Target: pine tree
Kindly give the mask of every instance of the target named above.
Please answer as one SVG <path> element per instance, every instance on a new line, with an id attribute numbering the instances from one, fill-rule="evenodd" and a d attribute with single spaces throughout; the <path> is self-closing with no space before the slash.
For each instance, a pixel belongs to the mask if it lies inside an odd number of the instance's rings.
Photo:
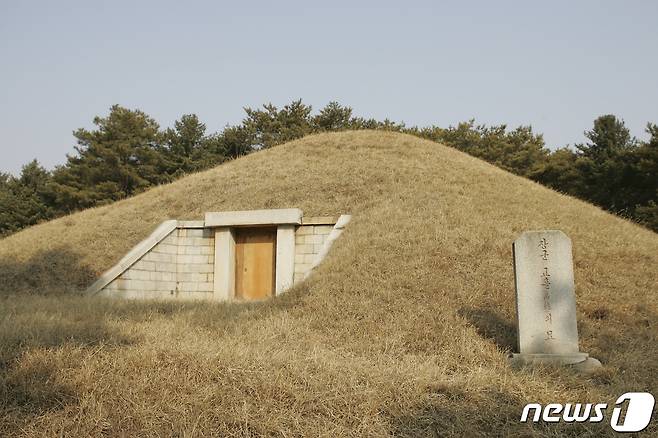
<path id="1" fill-rule="evenodd" d="M 230 158 L 237 158 L 253 151 L 253 133 L 242 125 L 236 126 L 227 126 L 220 135 L 216 136 L 216 140 L 220 153 Z"/>
<path id="2" fill-rule="evenodd" d="M 260 109 L 256 110 L 249 108 L 244 108 L 247 115 L 242 124 L 247 133 L 251 136 L 251 146 L 257 149 L 271 147 L 306 135 L 313 132 L 310 115 L 313 107 L 305 105 L 300 99 L 284 106 L 280 111 L 275 105 L 269 104 L 263 105 L 263 110 Z"/>
<path id="3" fill-rule="evenodd" d="M 648 123 L 647 132 L 650 136 L 649 141 L 642 144 L 637 151 L 637 174 L 636 197 L 637 202 L 635 216 L 644 224 L 658 233 L 658 125 Z"/>
<path id="4" fill-rule="evenodd" d="M 222 162 L 225 157 L 218 144 L 216 137 L 206 136 L 206 125 L 200 122 L 196 114 L 184 115 L 174 123 L 174 129 L 168 128 L 163 135 L 162 156 L 162 171 L 173 180 L 185 174 L 211 167 Z"/>
<path id="5" fill-rule="evenodd" d="M 604 115 L 596 119 L 592 130 L 585 132 L 585 136 L 589 139 L 589 143 L 576 145 L 578 155 L 576 166 L 582 178 L 577 190 L 578 196 L 616 213 L 629 216 L 635 207 L 633 182 L 634 176 L 634 154 L 637 147 L 637 140 L 631 136 L 623 121 L 612 115 Z"/>
<path id="6" fill-rule="evenodd" d="M 508 133 L 506 125 L 491 126 L 481 125 L 476 126 L 473 119 L 468 122 L 463 122 L 454 127 L 444 129 L 434 128 L 421 130 L 421 134 L 431 136 L 435 140 L 487 161 L 513 173 L 527 177 L 533 175 L 539 167 L 543 165 L 548 156 L 542 134 L 535 134 L 530 126 L 521 126 Z"/>
<path id="7" fill-rule="evenodd" d="M 50 191 L 56 205 L 66 212 L 101 204 L 127 197 L 150 186 L 168 180 L 160 171 L 162 158 L 157 145 L 161 138 L 158 124 L 151 118 L 139 110 L 131 110 L 115 105 L 110 108 L 110 113 L 106 118 L 96 117 L 93 121 L 97 128 L 91 131 L 80 129 L 74 132 L 77 142 L 76 151 L 78 155 L 70 155 L 65 166 L 61 166 L 54 171 L 54 183 L 50 185 Z"/>
<path id="8" fill-rule="evenodd" d="M 39 164 L 37 160 L 33 160 L 22 168 L 21 175 L 17 178 L 5 173 L 0 173 L 0 235 L 10 233 L 51 218 L 55 215 L 56 211 L 48 205 L 47 194 L 47 187 L 51 180 L 51 174 Z"/>
<path id="9" fill-rule="evenodd" d="M 530 176 L 530 178 L 540 183 L 560 192 L 574 195 L 578 193 L 577 189 L 582 179 L 575 165 L 577 156 L 575 152 L 567 147 L 563 147 L 551 152 L 547 157 L 543 164 L 537 167 Z"/>
<path id="10" fill-rule="evenodd" d="M 337 131 L 351 128 L 352 114 L 352 108 L 341 106 L 338 102 L 332 101 L 320 110 L 319 114 L 314 117 L 312 122 L 314 131 Z"/>

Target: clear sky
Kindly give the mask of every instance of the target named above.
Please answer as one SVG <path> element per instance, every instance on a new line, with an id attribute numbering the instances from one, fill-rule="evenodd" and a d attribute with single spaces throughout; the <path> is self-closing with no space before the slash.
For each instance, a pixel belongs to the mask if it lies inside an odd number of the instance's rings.
<path id="1" fill-rule="evenodd" d="M 472 118 L 484 123 L 529 124 L 543 134 L 550 148 L 584 141 L 583 133 L 597 116 L 611 112 L 623 118 L 634 135 L 645 139 L 644 128 L 648 121 L 658 123 L 658 1 L 473 1 L 467 2 L 359 1 L 174 1 L 0 1 L 0 171 L 17 172 L 23 164 L 36 157 L 48 168 L 65 161 L 65 154 L 74 151 L 73 129 L 92 126 L 93 116 L 106 115 L 112 103 L 143 110 L 165 127 L 185 113 L 196 113 L 212 133 L 243 118 L 242 107 L 271 102 L 279 106 L 299 97 L 317 109 L 334 100 L 353 107 L 357 115 L 403 121 L 410 125 L 448 125 Z"/>

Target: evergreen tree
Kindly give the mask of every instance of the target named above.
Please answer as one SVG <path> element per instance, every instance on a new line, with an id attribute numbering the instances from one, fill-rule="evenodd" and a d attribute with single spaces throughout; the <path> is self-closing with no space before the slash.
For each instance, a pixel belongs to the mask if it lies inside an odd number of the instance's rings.
<path id="1" fill-rule="evenodd" d="M 221 134 L 217 136 L 216 141 L 218 143 L 220 152 L 227 157 L 232 158 L 237 158 L 253 151 L 253 133 L 242 125 L 236 126 L 227 126 Z"/>
<path id="2" fill-rule="evenodd" d="M 651 136 L 649 141 L 642 144 L 637 151 L 637 163 L 636 168 L 637 172 L 636 199 L 637 203 L 636 208 L 635 215 L 637 219 L 658 233 L 658 125 L 652 124 L 648 124 L 647 131 Z"/>
<path id="3" fill-rule="evenodd" d="M 264 148 L 268 148 L 306 135 L 313 132 L 310 115 L 313 107 L 305 105 L 300 99 L 284 106 L 280 111 L 275 105 L 269 104 L 263 105 L 263 110 L 256 110 L 249 108 L 244 108 L 247 115 L 242 124 L 246 131 L 251 137 L 251 145 L 257 149 Z"/>
<path id="4" fill-rule="evenodd" d="M 351 128 L 352 114 L 352 108 L 341 106 L 338 102 L 332 101 L 320 110 L 319 114 L 313 117 L 313 127 L 315 131 L 337 131 Z"/>
<path id="5" fill-rule="evenodd" d="M 422 135 L 430 137 L 435 140 L 487 161 L 513 173 L 527 177 L 533 175 L 548 157 L 548 152 L 541 134 L 534 134 L 530 126 L 521 126 L 508 133 L 506 125 L 501 125 L 489 127 L 482 125 L 476 126 L 473 119 L 468 122 L 463 122 L 454 127 L 443 129 L 433 127 L 421 131 Z"/>
<path id="6" fill-rule="evenodd" d="M 39 164 L 36 159 L 22 167 L 21 175 L 17 178 L 8 174 L 0 173 L 0 235 L 10 233 L 53 217 L 56 211 L 48 205 L 47 196 L 47 186 L 51 179 L 50 173 Z"/>
<path id="7" fill-rule="evenodd" d="M 22 221 L 17 221 L 15 216 L 20 206 L 11 187 L 11 183 L 12 175 L 0 171 L 0 237 L 16 230 L 23 226 Z"/>
<path id="8" fill-rule="evenodd" d="M 169 128 L 163 133 L 162 170 L 171 179 L 175 179 L 185 174 L 214 166 L 224 160 L 224 155 L 219 149 L 216 138 L 206 136 L 206 125 L 200 122 L 196 114 L 184 115 L 174 123 L 174 129 Z"/>
<path id="9" fill-rule="evenodd" d="M 632 149 L 636 144 L 636 140 L 630 136 L 630 132 L 626 127 L 624 121 L 617 118 L 616 116 L 610 114 L 598 117 L 594 122 L 593 129 L 585 132 L 585 136 L 591 141 L 583 145 L 577 145 L 577 148 L 584 157 L 604 159 L 613 156 L 617 153 Z"/>
<path id="10" fill-rule="evenodd" d="M 61 210 L 67 212 L 105 203 L 127 197 L 150 186 L 168 180 L 159 170 L 163 167 L 161 162 L 162 158 L 157 146 L 161 137 L 158 124 L 151 118 L 139 110 L 131 110 L 115 105 L 110 108 L 110 113 L 106 118 L 96 117 L 93 121 L 97 128 L 91 131 L 80 129 L 74 132 L 78 144 L 75 148 L 77 155 L 68 156 L 67 164 L 56 169 L 54 173 L 54 181 L 50 188 L 51 195 Z"/>
<path id="11" fill-rule="evenodd" d="M 643 143 L 637 148 L 636 153 L 637 157 L 636 164 L 637 181 L 636 186 L 636 196 L 638 204 L 645 204 L 653 200 L 658 202 L 657 190 L 658 192 L 658 125 L 649 123 L 646 130 L 650 137 L 649 141 Z"/>
<path id="12" fill-rule="evenodd" d="M 585 136 L 589 139 L 588 143 L 576 145 L 578 156 L 576 162 L 576 166 L 581 178 L 577 190 L 577 195 L 611 211 L 625 215 L 631 214 L 635 206 L 633 181 L 634 177 L 634 161 L 637 144 L 636 139 L 632 138 L 623 121 L 612 115 L 605 115 L 595 119 L 593 129 L 585 132 Z"/>
<path id="13" fill-rule="evenodd" d="M 549 154 L 543 164 L 539 166 L 531 173 L 530 178 L 553 189 L 567 194 L 576 195 L 578 192 L 578 187 L 581 182 L 581 177 L 575 165 L 577 157 L 576 153 L 567 147 L 563 147 L 556 150 Z"/>

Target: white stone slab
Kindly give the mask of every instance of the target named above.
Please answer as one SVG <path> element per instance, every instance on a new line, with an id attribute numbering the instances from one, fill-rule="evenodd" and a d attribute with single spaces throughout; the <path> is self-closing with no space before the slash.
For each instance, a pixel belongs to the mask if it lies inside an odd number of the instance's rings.
<path id="1" fill-rule="evenodd" d="M 516 286 L 519 352 L 530 354 L 569 354 L 578 352 L 578 335 L 576 321 L 576 308 L 571 241 L 562 231 L 530 231 L 522 234 L 514 243 L 515 278 Z"/>
<path id="2" fill-rule="evenodd" d="M 282 293 L 293 285 L 295 260 L 295 225 L 279 225 L 277 228 L 276 251 L 276 277 L 275 294 L 278 295 Z"/>
<path id="3" fill-rule="evenodd" d="M 302 210 L 295 208 L 291 209 L 279 209 L 261 210 L 239 211 L 215 212 L 207 212 L 205 215 L 205 227 L 211 227 L 244 226 L 269 225 L 290 224 L 298 225 L 302 223 Z"/>
<path id="4" fill-rule="evenodd" d="M 587 353 L 579 352 L 574 278 L 571 240 L 563 232 L 556 230 L 526 231 L 513 244 L 517 313 L 519 355 L 515 355 L 516 360 L 527 363 L 551 363 L 574 364 L 588 360 Z"/>
<path id="5" fill-rule="evenodd" d="M 235 294 L 235 238 L 230 228 L 218 228 L 215 232 L 215 252 L 214 275 L 214 299 L 220 301 L 225 301 L 233 299 Z"/>

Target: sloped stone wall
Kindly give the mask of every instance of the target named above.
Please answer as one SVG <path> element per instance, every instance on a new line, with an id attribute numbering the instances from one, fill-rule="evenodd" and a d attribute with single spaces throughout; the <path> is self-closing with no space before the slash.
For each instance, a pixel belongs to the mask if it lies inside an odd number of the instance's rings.
<path id="1" fill-rule="evenodd" d="M 303 225 L 298 227 L 295 233 L 295 256 L 294 279 L 294 284 L 302 281 L 307 273 L 312 267 L 334 225 L 324 224 L 311 224 L 309 225 Z"/>
<path id="2" fill-rule="evenodd" d="M 214 274 L 214 235 L 210 229 L 198 228 L 177 228 L 168 235 L 143 256 L 128 269 L 104 288 L 103 293 L 113 296 L 129 298 L 174 298 L 211 299 L 213 294 Z"/>

